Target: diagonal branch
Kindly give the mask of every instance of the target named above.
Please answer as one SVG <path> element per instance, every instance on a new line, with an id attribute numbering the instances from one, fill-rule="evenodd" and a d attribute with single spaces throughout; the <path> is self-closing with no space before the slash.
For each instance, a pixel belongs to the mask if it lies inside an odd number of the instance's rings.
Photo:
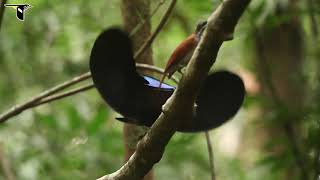
<path id="1" fill-rule="evenodd" d="M 14 106 L 6 112 L 0 115 L 0 123 L 2 123 L 9 119 L 9 118 L 19 114 L 26 109 L 30 108 L 40 100 L 64 89 L 70 86 L 87 79 L 90 77 L 90 73 L 88 72 L 74 78 L 70 80 L 56 86 L 48 90 L 47 90 L 40 94 L 32 98 L 24 103 L 17 105 Z"/>
<path id="2" fill-rule="evenodd" d="M 54 101 L 71 96 L 80 92 L 86 91 L 90 89 L 94 88 L 94 84 L 92 83 L 85 85 L 81 87 L 70 90 L 60 94 L 50 96 L 46 98 L 41 99 L 41 100 L 34 104 L 33 104 L 32 108 L 35 107 L 48 103 Z"/>
<path id="3" fill-rule="evenodd" d="M 212 145 L 209 131 L 206 131 L 205 133 L 205 137 L 206 139 L 208 152 L 209 160 L 210 167 L 211 177 L 212 180 L 216 180 L 215 172 L 214 163 L 214 158 L 213 149 Z"/>
<path id="4" fill-rule="evenodd" d="M 186 72 L 182 78 L 175 92 L 168 100 L 163 107 L 163 111 L 144 138 L 138 143 L 136 151 L 126 163 L 118 171 L 100 178 L 99 180 L 140 180 L 156 163 L 160 161 L 165 149 L 165 147 L 175 132 L 179 124 L 183 123 L 182 120 L 186 117 L 190 116 L 196 95 L 202 83 L 207 76 L 208 71 L 215 61 L 219 49 L 223 42 L 230 39 L 233 35 L 235 27 L 240 17 L 251 0 L 225 0 L 209 18 L 208 21 L 208 26 L 204 33 L 203 37 L 193 55 L 190 62 L 187 67 Z"/>
<path id="5" fill-rule="evenodd" d="M 166 23 L 177 1 L 178 0 L 172 0 L 168 8 L 160 22 L 158 26 L 154 32 L 146 41 L 142 46 L 137 52 L 135 55 L 134 59 L 138 59 L 148 47 L 152 44 L 156 37 L 159 33 Z"/>

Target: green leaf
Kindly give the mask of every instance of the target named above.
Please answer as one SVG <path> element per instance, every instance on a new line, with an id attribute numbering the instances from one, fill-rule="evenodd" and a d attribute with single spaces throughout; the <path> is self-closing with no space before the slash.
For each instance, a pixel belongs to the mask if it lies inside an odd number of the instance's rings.
<path id="1" fill-rule="evenodd" d="M 102 124 L 106 122 L 107 118 L 108 112 L 106 108 L 100 108 L 95 115 L 95 117 L 90 121 L 86 127 L 86 128 L 88 135 L 92 135 L 98 132 L 102 125 Z"/>

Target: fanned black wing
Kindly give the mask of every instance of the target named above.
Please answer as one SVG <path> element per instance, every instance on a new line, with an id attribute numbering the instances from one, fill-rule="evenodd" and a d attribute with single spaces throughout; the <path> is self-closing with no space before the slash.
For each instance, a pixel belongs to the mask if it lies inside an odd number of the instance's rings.
<path id="1" fill-rule="evenodd" d="M 174 88 L 167 85 L 163 89 L 155 86 L 160 82 L 153 78 L 144 78 L 137 73 L 133 56 L 131 41 L 126 33 L 116 28 L 111 28 L 101 33 L 95 42 L 92 49 L 90 59 L 90 68 L 94 84 L 102 97 L 114 110 L 121 114 L 125 118 L 116 118 L 124 122 L 147 126 L 151 126 L 160 114 L 162 106 L 173 93 Z M 205 81 L 200 91 L 196 101 L 197 104 L 195 117 L 191 118 L 191 121 L 182 123 L 178 130 L 184 132 L 195 132 L 207 130 L 217 127 L 235 115 L 238 110 L 241 106 L 244 98 L 245 92 L 242 80 L 235 74 L 225 71 L 221 71 L 209 75 Z"/>

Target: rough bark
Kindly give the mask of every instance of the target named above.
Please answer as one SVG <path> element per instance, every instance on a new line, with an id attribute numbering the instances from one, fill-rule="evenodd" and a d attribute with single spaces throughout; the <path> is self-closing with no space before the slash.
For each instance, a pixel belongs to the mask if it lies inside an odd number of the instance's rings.
<path id="1" fill-rule="evenodd" d="M 136 28 L 137 24 L 143 23 L 142 27 L 132 35 L 133 46 L 134 52 L 137 52 L 146 40 L 151 34 L 150 9 L 150 0 L 121 0 L 121 9 L 123 21 L 124 29 L 128 32 L 132 32 Z M 135 151 L 137 143 L 143 136 L 146 133 L 147 129 L 139 126 L 128 124 L 124 124 L 123 130 L 125 149 L 125 161 L 127 161 Z M 139 58 L 135 59 L 137 63 L 153 64 L 152 53 L 152 49 L 148 48 Z M 153 180 L 153 174 L 151 170 L 144 178 L 144 180 Z"/>

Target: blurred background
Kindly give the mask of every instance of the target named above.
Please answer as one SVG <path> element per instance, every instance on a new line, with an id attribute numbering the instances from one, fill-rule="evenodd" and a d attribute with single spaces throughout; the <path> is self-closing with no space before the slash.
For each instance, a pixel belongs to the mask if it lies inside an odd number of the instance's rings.
<path id="1" fill-rule="evenodd" d="M 213 144 L 215 168 L 217 179 L 247 180 L 308 179 L 316 179 L 320 172 L 320 88 L 319 84 L 320 52 L 319 25 L 320 2 L 315 0 L 253 0 L 241 19 L 234 36 L 234 40 L 226 42 L 222 46 L 212 70 L 225 69 L 235 72 L 241 76 L 246 83 L 247 95 L 244 105 L 234 118 L 220 127 L 211 131 Z M 115 114 L 102 99 L 94 88 L 85 92 L 26 111 L 0 125 L 0 179 L 43 179 L 94 179 L 118 169 L 124 162 L 123 124 L 114 120 Z M 0 113 L 51 87 L 88 71 L 89 54 L 94 41 L 101 31 L 112 26 L 122 26 L 121 0 L 108 0 L 42 1 L 31 0 L 23 2 L 33 6 L 26 13 L 25 22 L 16 20 L 15 9 L 5 8 L 0 34 Z M 210 169 L 207 148 L 204 133 L 190 134 L 176 133 L 168 145 L 162 159 L 155 167 L 154 173 L 157 180 L 173 179 L 178 180 L 201 180 L 210 179 Z M 155 65 L 163 67 L 176 46 L 193 31 L 198 22 L 207 18 L 222 1 L 216 0 L 179 0 L 167 24 L 153 43 L 153 60 Z M 151 18 L 152 29 L 154 30 L 171 1 L 166 0 Z M 160 0 L 144 0 L 150 2 L 151 13 L 159 6 Z M 6 3 L 23 3 L 17 0 L 10 0 Z"/>

